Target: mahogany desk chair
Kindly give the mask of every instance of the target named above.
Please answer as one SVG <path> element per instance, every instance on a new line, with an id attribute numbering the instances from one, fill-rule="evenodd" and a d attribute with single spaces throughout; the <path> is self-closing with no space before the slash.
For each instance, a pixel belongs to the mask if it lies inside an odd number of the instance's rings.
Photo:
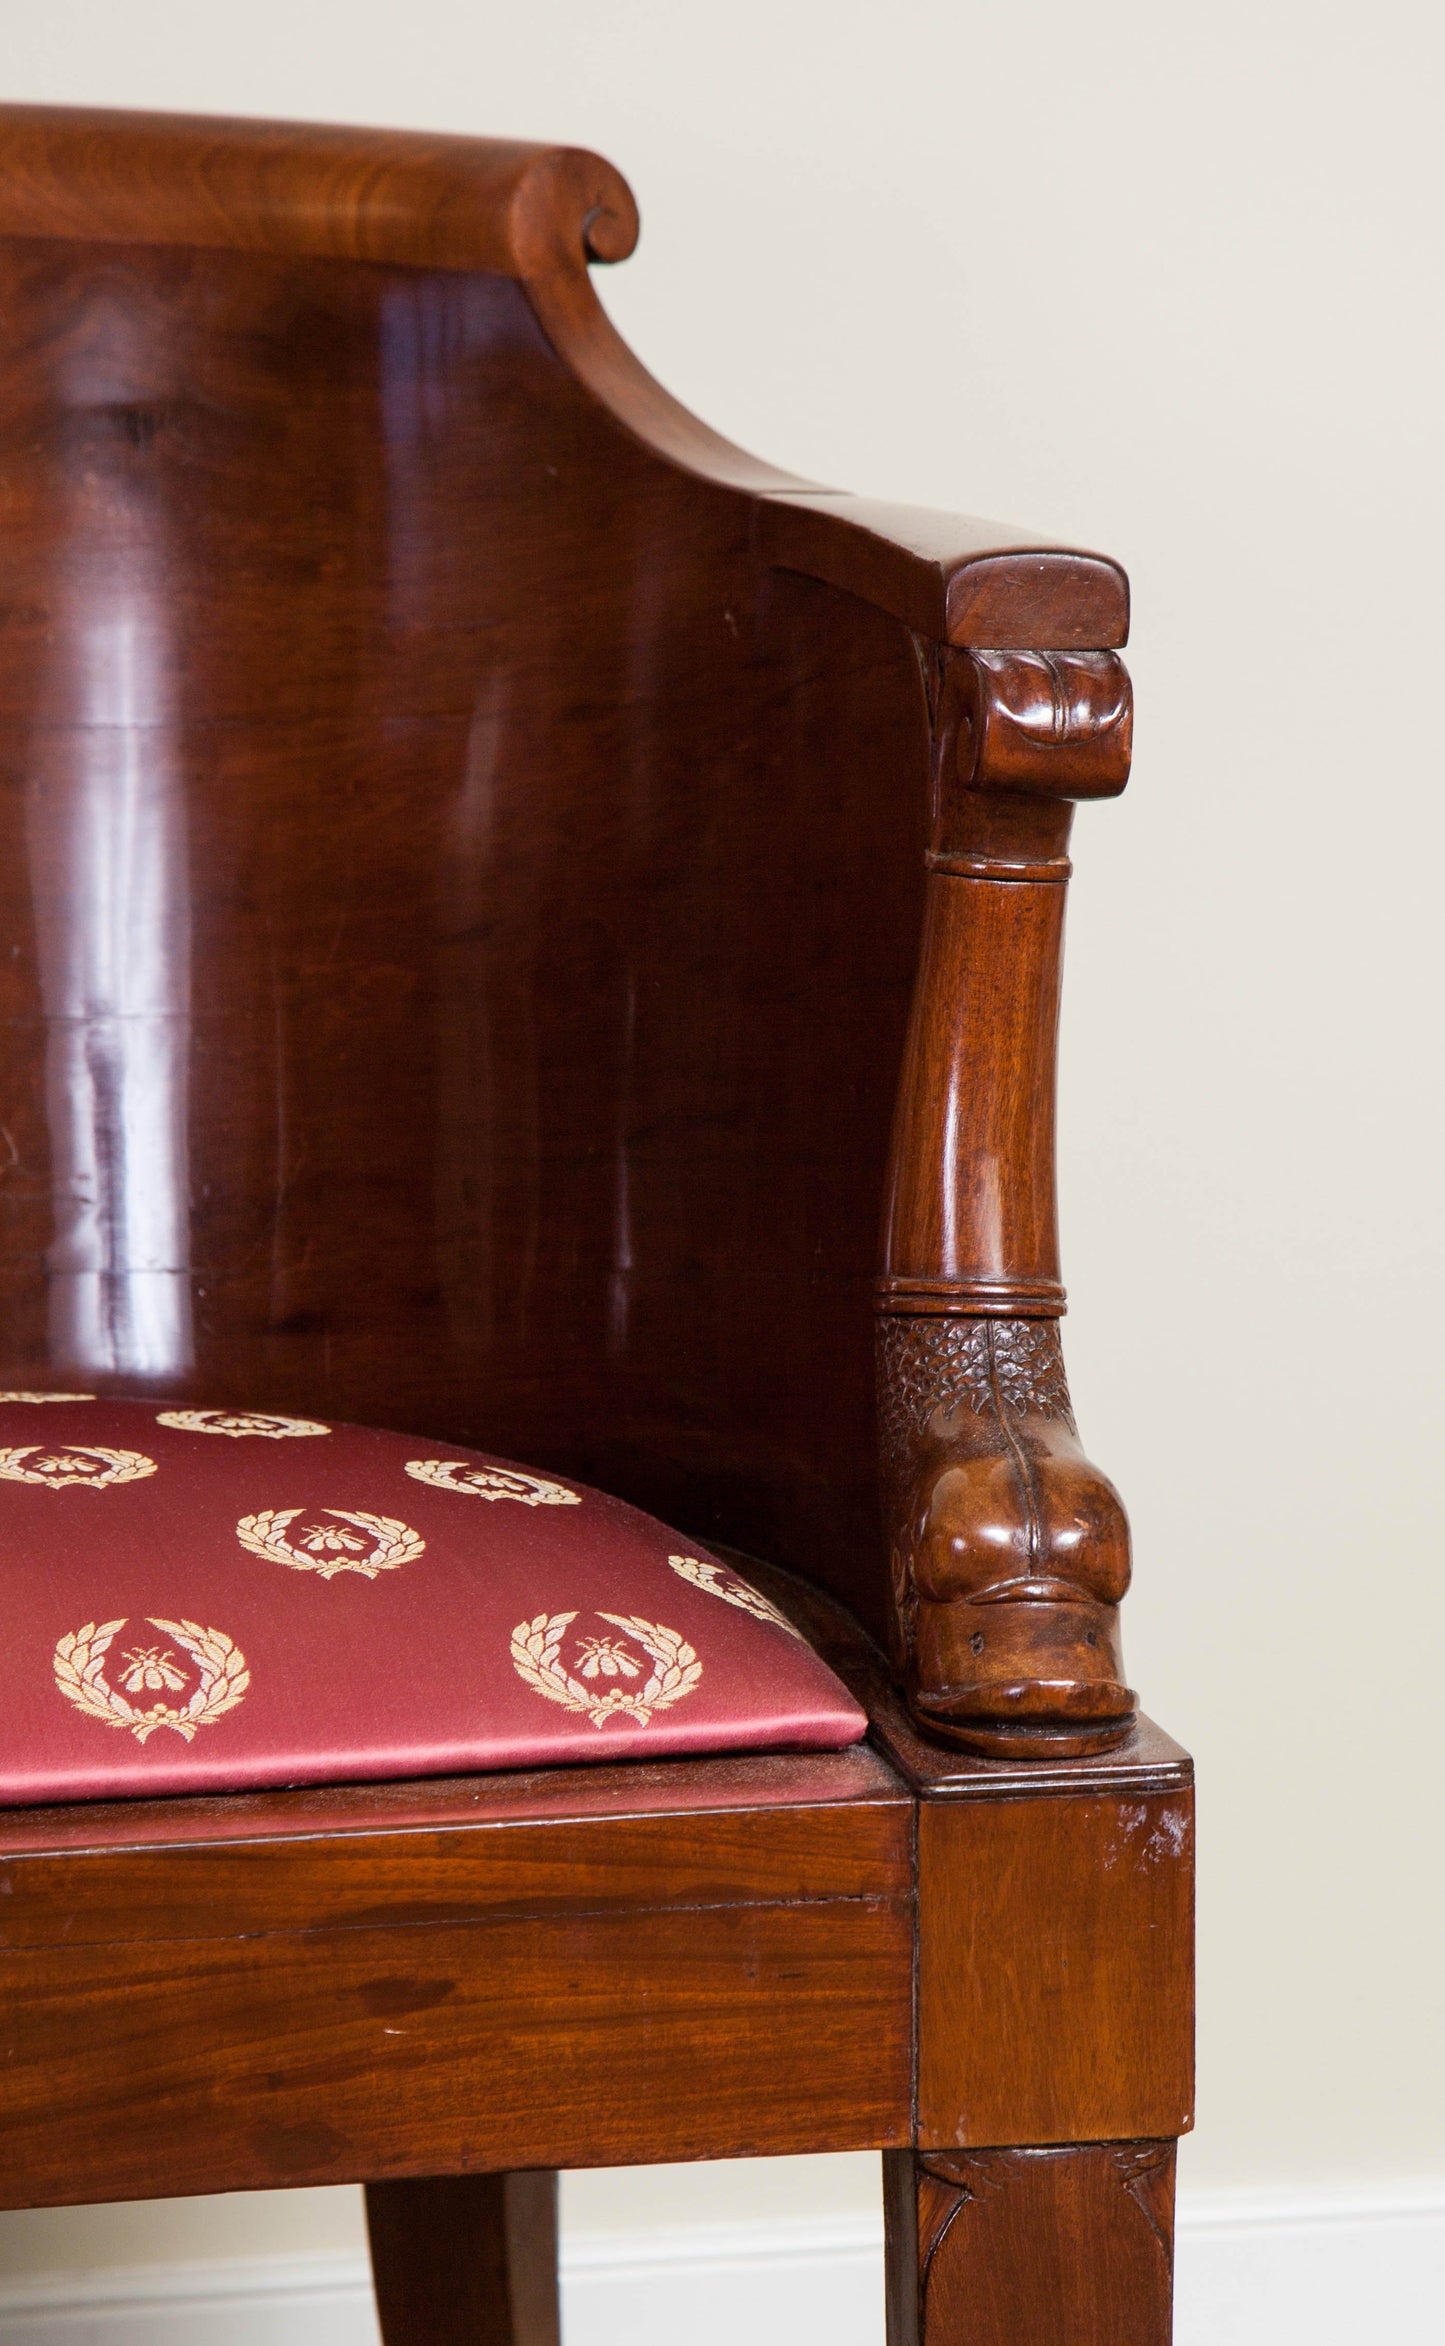
<path id="1" fill-rule="evenodd" d="M 1126 582 L 1115 564 L 988 524 L 868 504 L 785 476 L 725 445 L 651 382 L 606 322 L 586 267 L 632 251 L 638 217 L 618 173 L 584 152 L 395 134 L 11 107 L 0 112 L 0 752 L 5 830 L 3 1301 L 11 1377 L 347 1417 L 492 1449 L 588 1479 L 779 1569 L 768 1585 L 867 1700 L 875 1733 L 855 1750 L 11 1813 L 0 1826 L 4 2068 L 0 2201 L 13 2206 L 362 2180 L 387 2346 L 537 2346 L 556 2337 L 554 2172 L 565 2167 L 880 2147 L 884 2152 L 894 2346 L 1158 2346 L 1169 2334 L 1173 2142 L 1190 2115 L 1190 1768 L 1123 1687 L 1115 1620 L 1128 1569 L 1123 1512 L 1076 1445 L 1061 1357 L 1053 1179 L 1055 1034 L 1071 801 L 1118 792 L 1127 774 Z"/>

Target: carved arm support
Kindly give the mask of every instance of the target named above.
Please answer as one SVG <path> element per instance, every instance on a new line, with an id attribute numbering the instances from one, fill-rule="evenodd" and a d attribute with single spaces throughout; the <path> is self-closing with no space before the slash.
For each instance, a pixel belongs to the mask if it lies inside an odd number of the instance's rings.
<path id="1" fill-rule="evenodd" d="M 1085 1457 L 1077 1441 L 1056 1327 L 1066 1299 L 1059 1275 L 1055 1188 L 1056 1045 L 1072 801 L 1119 793 L 1128 777 L 1131 727 L 1130 682 L 1116 653 L 928 648 L 933 728 L 933 814 L 923 942 L 894 1127 L 878 1305 L 884 1493 L 900 1662 L 914 1714 L 931 1733 L 987 1753 L 1084 1754 L 1119 1741 L 1132 1723 L 1135 1698 L 1123 1682 L 1116 1613 L 1130 1576 L 1128 1522 L 1113 1486 Z"/>

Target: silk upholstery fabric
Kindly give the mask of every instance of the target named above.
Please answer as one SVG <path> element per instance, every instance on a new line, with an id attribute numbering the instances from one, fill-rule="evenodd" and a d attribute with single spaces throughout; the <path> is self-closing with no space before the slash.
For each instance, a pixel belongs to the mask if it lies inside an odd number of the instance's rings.
<path id="1" fill-rule="evenodd" d="M 631 1506 L 584 1486 L 423 1439 L 338 1424 L 136 1401 L 0 1396 L 0 1559 L 7 1627 L 0 1667 L 0 1803 L 20 1804 L 349 1781 L 771 1748 L 841 1748 L 864 1734 L 865 1716 L 830 1670 L 733 1570 Z"/>

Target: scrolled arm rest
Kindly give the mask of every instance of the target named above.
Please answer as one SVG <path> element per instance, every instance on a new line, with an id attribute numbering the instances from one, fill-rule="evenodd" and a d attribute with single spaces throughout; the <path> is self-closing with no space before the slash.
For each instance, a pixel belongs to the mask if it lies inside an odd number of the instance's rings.
<path id="1" fill-rule="evenodd" d="M 1061 547 L 1036 534 L 992 521 L 865 499 L 776 477 L 760 497 L 756 520 L 759 550 L 769 563 L 818 578 L 885 609 L 928 640 L 947 646 L 1061 650 L 1116 649 L 1127 640 L 1129 616 L 1128 578 L 1117 563 L 1094 552 Z"/>

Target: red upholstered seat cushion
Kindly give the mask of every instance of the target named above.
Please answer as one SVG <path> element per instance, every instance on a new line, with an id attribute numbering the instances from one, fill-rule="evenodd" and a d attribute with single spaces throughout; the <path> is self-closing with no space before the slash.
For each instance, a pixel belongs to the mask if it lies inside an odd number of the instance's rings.
<path id="1" fill-rule="evenodd" d="M 206 1791 L 769 1748 L 839 1748 L 860 1739 L 866 1720 L 843 1686 L 779 1613 L 729 1568 L 634 1508 L 589 1488 L 438 1442 L 320 1421 L 75 1396 L 0 1396 L 0 1555 L 6 1631 L 0 1655 L 0 1802 L 12 1804 Z"/>

